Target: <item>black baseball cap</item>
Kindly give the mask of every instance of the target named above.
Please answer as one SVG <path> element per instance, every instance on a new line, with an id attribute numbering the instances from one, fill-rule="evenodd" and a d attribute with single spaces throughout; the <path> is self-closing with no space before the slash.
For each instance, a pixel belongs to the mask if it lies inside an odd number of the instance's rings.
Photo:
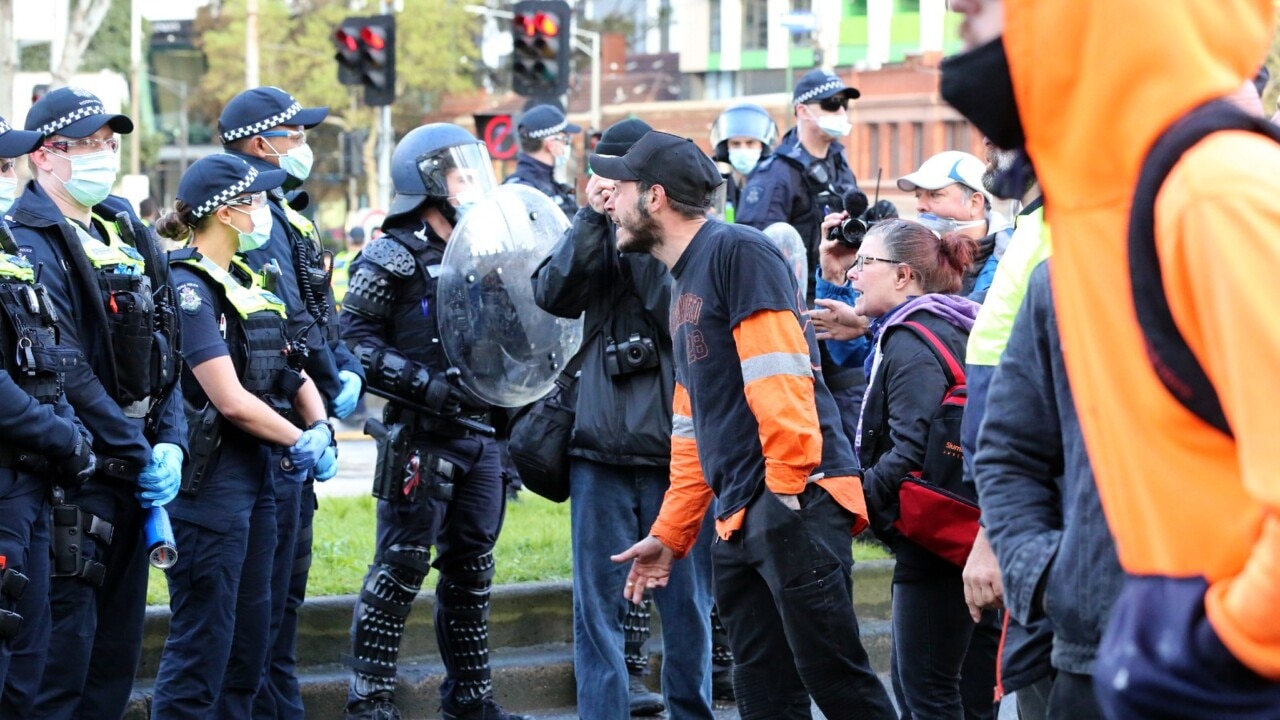
<path id="1" fill-rule="evenodd" d="M 280 188 L 288 174 L 282 170 L 259 170 L 238 156 L 222 153 L 218 153 L 201 158 L 191 165 L 181 178 L 175 196 L 193 209 L 192 220 L 198 220 L 210 214 L 231 199 L 244 194 Z"/>
<path id="2" fill-rule="evenodd" d="M 712 161 L 691 139 L 653 130 L 646 135 L 621 157 L 593 154 L 590 159 L 590 165 L 594 173 L 607 179 L 622 181 L 643 181 L 652 185 L 661 185 L 669 197 L 682 203 L 698 207 L 707 207 L 711 204 L 710 192 L 725 181 Z"/>
<path id="3" fill-rule="evenodd" d="M 25 129 L 36 132 L 46 138 L 55 134 L 69 138 L 84 138 L 93 134 L 106 124 L 118 134 L 129 134 L 134 130 L 134 123 L 125 115 L 108 113 L 99 98 L 87 90 L 77 87 L 62 87 L 48 92 L 31 107 L 26 116 Z"/>
<path id="4" fill-rule="evenodd" d="M 836 75 L 821 69 L 815 69 L 805 74 L 797 83 L 793 92 L 793 104 L 803 104 L 812 103 L 838 95 L 842 95 L 849 100 L 860 98 L 860 91 L 847 85 Z"/>
<path id="5" fill-rule="evenodd" d="M 597 155 L 623 156 L 637 142 L 647 134 L 652 131 L 652 127 L 638 118 L 628 118 L 613 124 L 604 131 L 594 150 Z"/>
<path id="6" fill-rule="evenodd" d="M 330 114 L 328 107 L 305 108 L 288 93 L 277 87 L 264 86 L 241 92 L 226 105 L 218 120 L 218 128 L 221 140 L 224 145 L 245 137 L 249 137 L 282 125 L 298 125 L 308 129 L 319 124 Z"/>
<path id="7" fill-rule="evenodd" d="M 10 126 L 4 118 L 0 117 L 0 158 L 17 158 L 32 152 L 41 146 L 43 137 L 40 133 L 15 129 Z"/>

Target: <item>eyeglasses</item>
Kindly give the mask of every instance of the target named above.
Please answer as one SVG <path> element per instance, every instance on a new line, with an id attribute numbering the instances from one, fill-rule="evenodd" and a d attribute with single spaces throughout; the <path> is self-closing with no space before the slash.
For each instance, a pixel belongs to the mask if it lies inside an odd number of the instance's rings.
<path id="1" fill-rule="evenodd" d="M 257 134 L 261 137 L 267 138 L 282 137 L 297 140 L 302 144 L 306 144 L 307 140 L 306 131 L 265 131 Z"/>
<path id="2" fill-rule="evenodd" d="M 890 264 L 901 264 L 900 261 L 869 256 L 857 255 L 851 269 L 861 272 L 864 266 L 868 262 L 878 262 Z"/>
<path id="3" fill-rule="evenodd" d="M 13 170 L 18 160 L 11 158 L 0 158 L 0 173 L 8 173 Z"/>
<path id="4" fill-rule="evenodd" d="M 817 103 L 824 111 L 831 112 L 835 112 L 841 109 L 848 109 L 849 99 L 844 96 L 833 96 L 821 100 Z"/>
<path id="5" fill-rule="evenodd" d="M 86 147 L 94 151 L 108 150 L 115 153 L 119 148 L 119 141 L 117 137 L 113 136 L 108 138 L 88 138 L 73 140 L 60 140 L 44 142 L 43 147 L 55 149 L 66 154 L 72 148 Z"/>
<path id="6" fill-rule="evenodd" d="M 266 191 L 260 191 L 247 195 L 243 195 L 232 199 L 223 204 L 228 207 L 247 206 L 256 208 L 266 205 Z"/>

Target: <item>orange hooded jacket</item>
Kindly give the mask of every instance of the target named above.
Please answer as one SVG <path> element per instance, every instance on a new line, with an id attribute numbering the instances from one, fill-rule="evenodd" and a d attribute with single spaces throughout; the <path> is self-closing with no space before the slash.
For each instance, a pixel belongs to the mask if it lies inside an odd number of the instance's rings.
<path id="1" fill-rule="evenodd" d="M 1135 574 L 1207 579 L 1206 612 L 1214 629 L 1234 656 L 1266 678 L 1280 679 L 1280 468 L 1280 313 L 1273 275 L 1280 266 L 1280 146 L 1261 136 L 1236 132 L 1214 134 L 1187 153 L 1169 177 L 1156 203 L 1156 236 L 1173 316 L 1215 386 L 1236 439 L 1226 438 L 1188 412 L 1166 392 L 1149 365 L 1131 300 L 1126 245 L 1128 212 L 1140 165 L 1153 140 L 1171 123 L 1204 101 L 1233 93 L 1263 62 L 1274 27 L 1272 0 L 1005 0 L 1005 40 L 1015 91 L 1054 236 L 1053 286 L 1068 370 L 1105 509 L 1125 570 Z"/>

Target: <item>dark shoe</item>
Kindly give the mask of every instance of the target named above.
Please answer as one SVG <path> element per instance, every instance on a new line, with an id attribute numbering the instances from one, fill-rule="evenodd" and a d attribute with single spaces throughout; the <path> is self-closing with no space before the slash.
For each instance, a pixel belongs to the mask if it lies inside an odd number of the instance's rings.
<path id="1" fill-rule="evenodd" d="M 732 673 L 732 666 L 713 666 L 712 679 L 712 699 L 731 702 L 735 701 Z"/>
<path id="2" fill-rule="evenodd" d="M 528 716 L 506 712 L 493 698 L 487 698 L 477 706 L 467 709 L 463 712 L 455 713 L 442 709 L 442 720 L 533 720 Z"/>
<path id="3" fill-rule="evenodd" d="M 665 704 L 662 695 L 651 690 L 645 684 L 641 676 L 635 675 L 629 675 L 629 699 L 630 715 L 635 716 L 649 716 L 661 714 L 665 709 Z"/>
<path id="4" fill-rule="evenodd" d="M 345 720 L 401 720 L 401 714 L 390 695 L 379 694 L 364 700 L 358 701 L 348 706 L 345 713 Z"/>

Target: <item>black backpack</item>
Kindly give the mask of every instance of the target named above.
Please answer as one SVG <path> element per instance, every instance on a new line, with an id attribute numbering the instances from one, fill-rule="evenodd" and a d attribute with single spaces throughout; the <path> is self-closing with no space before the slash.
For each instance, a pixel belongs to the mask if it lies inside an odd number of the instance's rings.
<path id="1" fill-rule="evenodd" d="M 1248 114 L 1225 100 L 1215 100 L 1195 108 L 1168 128 L 1154 143 L 1143 163 L 1134 195 L 1129 222 L 1128 246 L 1132 294 L 1138 320 L 1144 334 L 1147 354 L 1158 377 L 1171 394 L 1191 412 L 1230 438 L 1232 434 L 1214 387 L 1174 321 L 1164 290 L 1163 277 L 1155 242 L 1155 203 L 1157 195 L 1167 177 L 1184 153 L 1210 134 L 1226 130 L 1243 130 L 1265 135 L 1280 144 L 1280 130 L 1265 119 Z"/>

